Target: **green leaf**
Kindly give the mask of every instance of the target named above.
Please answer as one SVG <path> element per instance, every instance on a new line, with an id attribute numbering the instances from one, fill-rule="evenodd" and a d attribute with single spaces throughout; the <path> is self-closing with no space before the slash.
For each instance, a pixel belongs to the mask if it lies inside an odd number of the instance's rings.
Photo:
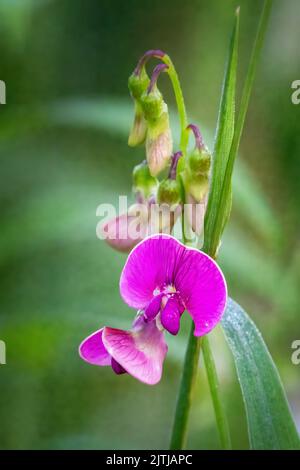
<path id="1" fill-rule="evenodd" d="M 246 410 L 250 445 L 252 449 L 300 449 L 300 441 L 277 369 L 259 331 L 253 322 L 239 305 L 229 298 L 225 313 L 221 323 L 228 343 L 234 358 L 234 360 Z"/>
<path id="2" fill-rule="evenodd" d="M 237 72 L 238 41 L 239 25 L 239 10 L 236 11 L 236 18 L 231 39 L 222 92 L 213 155 L 213 164 L 211 188 L 205 220 L 204 237 L 204 251 L 211 254 L 216 253 L 219 239 L 225 222 L 229 215 L 231 206 L 231 189 L 228 193 L 227 201 L 227 211 L 223 211 L 222 218 L 220 222 L 220 226 L 216 228 L 216 221 L 217 221 L 223 182 L 230 150 L 234 133 L 235 101 L 236 78 Z"/>
<path id="3" fill-rule="evenodd" d="M 251 55 L 242 95 L 240 108 L 228 157 L 224 177 L 221 182 L 220 198 L 214 201 L 215 207 L 215 215 L 208 205 L 207 218 L 208 229 L 205 238 L 204 250 L 215 258 L 221 237 L 230 213 L 230 205 L 229 200 L 231 193 L 232 177 L 235 159 L 237 154 L 244 125 L 249 102 L 258 62 L 264 39 L 272 4 L 272 0 L 265 0 L 258 28 Z M 210 217 L 214 220 L 210 224 Z"/>

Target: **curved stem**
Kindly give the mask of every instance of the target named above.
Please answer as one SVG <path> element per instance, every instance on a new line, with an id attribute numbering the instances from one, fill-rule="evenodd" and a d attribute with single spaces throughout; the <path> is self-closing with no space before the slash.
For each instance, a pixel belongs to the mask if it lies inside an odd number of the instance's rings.
<path id="1" fill-rule="evenodd" d="M 160 74 L 168 69 L 168 65 L 167 64 L 163 64 L 159 63 L 154 69 L 151 78 L 150 83 L 147 90 L 148 95 L 153 89 L 155 85 Z"/>
<path id="2" fill-rule="evenodd" d="M 175 416 L 172 433 L 170 447 L 171 450 L 182 449 L 185 447 L 187 437 L 187 433 L 189 413 L 192 402 L 192 398 L 199 358 L 201 339 L 194 336 L 193 332 L 194 330 L 194 325 L 192 324 L 185 357 L 179 393 L 177 401 Z"/>
<path id="3" fill-rule="evenodd" d="M 172 83 L 179 115 L 181 129 L 180 148 L 184 157 L 187 149 L 188 141 L 188 134 L 187 127 L 188 123 L 186 110 L 183 95 L 181 88 L 179 79 L 175 68 L 169 56 L 165 54 L 164 56 L 159 58 L 170 67 L 166 71 L 168 74 Z"/>
<path id="4" fill-rule="evenodd" d="M 188 124 L 186 110 L 183 95 L 181 88 L 179 79 L 175 68 L 172 61 L 168 55 L 164 51 L 156 49 L 147 51 L 140 59 L 134 71 L 134 74 L 139 75 L 142 69 L 146 63 L 149 59 L 154 57 L 160 60 L 168 66 L 167 72 L 170 78 L 173 88 L 177 105 L 180 122 L 181 129 L 180 148 L 184 157 L 187 149 L 188 141 L 188 130 L 186 129 Z M 160 68 L 160 65 L 156 66 Z"/>
<path id="5" fill-rule="evenodd" d="M 175 180 L 176 178 L 178 162 L 179 160 L 182 156 L 182 152 L 180 151 L 177 152 L 172 155 L 172 157 L 171 164 L 168 176 L 169 179 L 171 179 Z"/>
<path id="6" fill-rule="evenodd" d="M 200 150 L 204 148 L 203 138 L 201 133 L 199 127 L 193 124 L 189 124 L 187 127 L 187 129 L 192 131 L 194 135 L 196 145 L 196 149 L 197 148 Z"/>
<path id="7" fill-rule="evenodd" d="M 222 449 L 231 449 L 231 441 L 228 423 L 222 402 L 220 395 L 219 385 L 215 363 L 213 357 L 210 346 L 208 336 L 204 336 L 202 340 L 202 349 L 209 385 L 211 395 L 215 413 L 218 430 Z"/>

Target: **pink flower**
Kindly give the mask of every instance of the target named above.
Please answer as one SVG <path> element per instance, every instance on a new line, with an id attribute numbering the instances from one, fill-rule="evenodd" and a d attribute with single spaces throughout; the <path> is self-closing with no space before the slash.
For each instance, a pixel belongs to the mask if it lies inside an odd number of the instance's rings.
<path id="1" fill-rule="evenodd" d="M 105 240 L 109 246 L 120 252 L 128 253 L 141 241 L 152 234 L 161 233 L 170 234 L 181 212 L 181 207 L 179 204 L 170 206 L 166 204 L 157 204 L 154 197 L 138 204 L 134 204 L 129 208 L 128 212 L 107 221 L 101 228 L 101 235 Z"/>
<path id="2" fill-rule="evenodd" d="M 142 316 L 138 316 L 133 325 L 132 330 L 128 331 L 107 327 L 105 327 L 97 331 L 83 341 L 79 349 L 80 356 L 87 362 L 94 365 L 103 366 L 111 366 L 116 374 L 128 373 L 142 382 L 151 385 L 155 385 L 161 379 L 163 363 L 168 348 L 165 342 L 163 332 L 158 329 L 155 322 L 146 323 Z"/>
<path id="3" fill-rule="evenodd" d="M 218 265 L 207 255 L 195 249 L 187 248 L 173 237 L 168 235 L 154 235 L 140 242 L 129 255 L 120 279 L 120 292 L 123 299 L 129 306 L 140 312 L 130 331 L 126 331 L 105 327 L 87 338 L 80 346 L 80 355 L 87 362 L 101 366 L 110 365 L 116 373 L 127 372 L 142 382 L 155 385 L 161 379 L 163 362 L 167 351 L 163 330 L 175 335 L 179 332 L 181 316 L 186 309 L 195 323 L 195 336 L 205 335 L 219 323 L 225 308 L 227 296 L 226 282 Z"/>
<path id="4" fill-rule="evenodd" d="M 148 230 L 149 208 L 148 203 L 143 204 L 135 204 L 130 207 L 128 213 L 125 213 L 115 218 L 110 219 L 102 228 L 102 233 L 105 240 L 108 244 L 110 246 L 118 251 L 127 253 L 130 252 L 133 247 L 148 235 Z"/>

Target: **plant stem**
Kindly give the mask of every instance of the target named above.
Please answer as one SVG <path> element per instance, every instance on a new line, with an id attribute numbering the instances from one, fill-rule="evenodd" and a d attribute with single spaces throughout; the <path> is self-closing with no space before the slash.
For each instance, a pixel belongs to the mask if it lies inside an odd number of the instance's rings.
<path id="1" fill-rule="evenodd" d="M 216 368 L 213 356 L 211 350 L 208 337 L 207 335 L 202 338 L 202 349 L 207 375 L 209 386 L 214 408 L 218 430 L 222 449 L 231 449 L 231 441 L 228 423 L 222 402 L 220 395 L 219 385 Z"/>
<path id="2" fill-rule="evenodd" d="M 192 324 L 185 358 L 178 399 L 177 402 L 170 449 L 181 449 L 185 446 L 187 434 L 187 428 L 189 413 L 191 405 L 192 395 L 198 364 L 201 340 L 194 337 L 193 332 L 194 328 Z M 256 38 L 254 44 L 247 75 L 242 96 L 240 110 L 238 117 L 232 142 L 224 179 L 217 217 L 221 217 L 224 212 L 225 198 L 224 196 L 226 187 L 230 183 L 235 157 L 238 149 L 243 128 L 259 56 L 262 47 L 268 19 L 271 10 L 272 0 L 265 0 Z M 204 357 L 210 389 L 216 416 L 217 424 L 223 448 L 230 448 L 230 440 L 227 422 L 221 402 L 218 386 L 217 374 L 212 354 L 209 347 L 208 339 L 204 337 L 202 340 Z M 186 121 L 187 121 L 183 98 L 178 78 L 176 72 L 170 59 L 166 55 L 164 60 L 169 66 L 169 74 L 172 81 L 177 103 L 181 124 L 181 151 L 185 154 L 187 143 Z M 213 258 L 215 253 L 209 253 Z"/>
<path id="3" fill-rule="evenodd" d="M 185 157 L 188 143 L 188 134 L 187 127 L 188 123 L 186 110 L 183 95 L 181 88 L 179 79 L 175 68 L 169 56 L 165 55 L 161 59 L 164 63 L 168 65 L 167 72 L 171 80 L 174 92 L 177 105 L 180 122 L 181 130 L 180 149 Z"/>
<path id="4" fill-rule="evenodd" d="M 192 323 L 185 357 L 180 387 L 177 403 L 171 440 L 170 449 L 181 449 L 185 446 L 187 435 L 187 431 L 189 412 L 191 406 L 193 390 L 197 372 L 200 350 L 200 339 L 195 337 L 193 333 L 194 329 L 194 325 Z M 183 95 L 181 88 L 179 79 L 175 68 L 169 56 L 165 55 L 162 60 L 168 65 L 168 73 L 173 86 L 180 122 L 181 131 L 180 146 L 180 150 L 185 158 L 188 143 L 187 116 Z M 182 234 L 184 242 L 186 245 L 185 230 L 185 215 L 183 210 L 182 217 Z M 182 187 L 184 192 L 184 187 L 181 180 Z"/>
<path id="5" fill-rule="evenodd" d="M 192 323 L 185 357 L 182 375 L 179 393 L 177 401 L 175 416 L 171 439 L 170 450 L 181 449 L 185 447 L 187 436 L 187 432 L 189 413 L 192 401 L 192 398 L 199 358 L 201 339 L 194 336 L 193 332 L 194 330 L 194 326 Z"/>
<path id="6" fill-rule="evenodd" d="M 187 437 L 188 421 L 194 387 L 198 366 L 201 344 L 201 338 L 194 337 L 194 325 L 192 323 L 186 352 L 180 386 L 171 438 L 170 449 L 181 449 L 185 447 Z M 188 142 L 187 115 L 183 96 L 178 76 L 174 66 L 169 56 L 165 55 L 162 59 L 169 67 L 167 71 L 171 80 L 173 87 L 177 105 L 181 128 L 181 133 L 180 148 L 184 157 L 186 153 Z M 210 384 L 210 388 L 215 409 L 218 427 L 221 424 L 219 431 L 222 445 L 224 436 L 224 448 L 230 447 L 230 437 L 225 435 L 225 427 L 227 422 L 221 404 L 220 397 L 218 397 L 217 406 L 215 406 L 215 399 L 213 394 L 217 388 L 217 379 L 216 370 L 214 366 L 212 355 L 210 353 L 210 362 L 211 366 L 210 371 L 213 370 L 215 374 L 211 375 L 208 370 L 207 373 Z M 185 233 L 185 215 L 183 208 L 182 217 L 182 234 L 184 244 L 188 244 Z M 183 182 L 181 181 L 183 196 L 183 201 L 185 204 L 185 194 Z"/>

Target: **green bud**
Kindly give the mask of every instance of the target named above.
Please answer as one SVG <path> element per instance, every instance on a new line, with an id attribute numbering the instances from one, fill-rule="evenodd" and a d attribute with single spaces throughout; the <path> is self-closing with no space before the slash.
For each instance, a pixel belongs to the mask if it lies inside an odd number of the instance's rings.
<path id="1" fill-rule="evenodd" d="M 169 163 L 172 152 L 172 140 L 171 129 L 170 129 L 168 112 L 166 111 L 155 121 L 148 122 L 148 128 L 146 140 L 146 154 L 151 176 L 157 176 L 162 170 L 166 168 Z"/>
<path id="2" fill-rule="evenodd" d="M 139 101 L 135 100 L 135 115 L 134 120 L 128 139 L 128 145 L 132 147 L 142 144 L 145 140 L 147 132 L 147 123 L 144 117 L 144 115 L 140 104 Z"/>
<path id="3" fill-rule="evenodd" d="M 208 151 L 205 147 L 200 148 L 196 147 L 187 157 L 186 162 L 186 166 L 184 172 L 184 180 L 185 190 L 187 194 L 191 195 L 196 202 L 202 201 L 208 193 L 209 189 L 209 173 L 211 162 L 211 156 Z"/>
<path id="4" fill-rule="evenodd" d="M 130 92 L 132 96 L 135 100 L 139 100 L 144 92 L 146 92 L 147 89 L 150 83 L 150 80 L 144 67 L 143 67 L 139 74 L 134 73 L 129 77 L 128 81 L 128 85 Z"/>
<path id="5" fill-rule="evenodd" d="M 144 113 L 145 119 L 149 122 L 154 122 L 158 120 L 166 109 L 166 105 L 161 94 L 156 86 L 155 89 L 149 93 L 146 91 L 141 97 L 141 105 Z"/>
<path id="6" fill-rule="evenodd" d="M 179 204 L 180 200 L 180 187 L 178 181 L 175 179 L 166 179 L 162 181 L 159 183 L 157 198 L 159 204 L 167 204 L 171 206 L 174 205 Z"/>
<path id="7" fill-rule="evenodd" d="M 188 155 L 187 159 L 187 163 L 189 171 L 192 175 L 207 175 L 210 169 L 211 161 L 211 156 L 207 149 L 204 147 L 200 149 L 196 148 Z"/>
<path id="8" fill-rule="evenodd" d="M 142 162 L 142 163 L 134 167 L 133 172 L 133 188 L 134 192 L 139 192 L 147 199 L 152 195 L 156 194 L 157 189 L 158 185 L 158 180 L 150 174 L 149 168 L 146 162 Z"/>
<path id="9" fill-rule="evenodd" d="M 150 80 L 146 72 L 144 66 L 138 74 L 134 72 L 129 78 L 128 82 L 128 86 L 131 94 L 134 100 L 135 108 L 135 115 L 133 124 L 129 136 L 128 141 L 128 145 L 134 147 L 141 144 L 145 141 L 147 130 L 147 124 L 144 115 L 140 100 L 141 97 L 148 88 Z"/>
<path id="10" fill-rule="evenodd" d="M 199 202 L 203 200 L 208 193 L 209 189 L 209 179 L 208 175 L 198 175 L 192 176 L 185 174 L 184 179 L 185 190 L 187 194 L 189 194 L 193 197 L 196 202 Z"/>

